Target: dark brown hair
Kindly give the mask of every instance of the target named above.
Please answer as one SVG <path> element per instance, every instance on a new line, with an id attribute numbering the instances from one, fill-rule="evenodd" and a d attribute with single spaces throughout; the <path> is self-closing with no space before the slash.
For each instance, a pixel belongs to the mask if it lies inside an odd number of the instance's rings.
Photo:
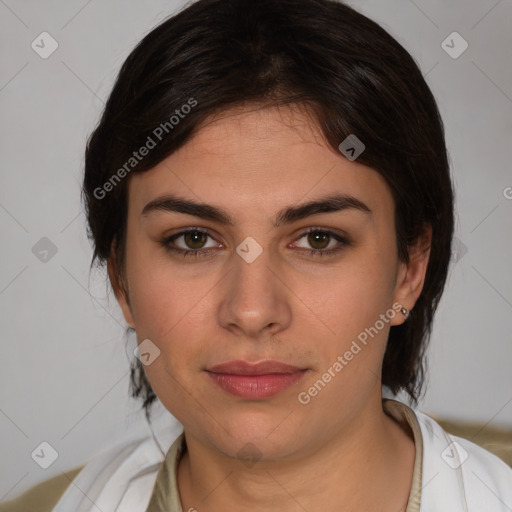
<path id="1" fill-rule="evenodd" d="M 442 121 L 433 95 L 414 60 L 404 48 L 378 24 L 341 2 L 329 0 L 199 0 L 153 29 L 136 47 L 124 62 L 98 125 L 91 135 L 86 149 L 83 196 L 88 222 L 88 234 L 94 245 L 92 263 L 105 264 L 115 246 L 114 259 L 121 283 L 123 274 L 129 174 L 149 170 L 186 143 L 206 119 L 229 108 L 249 104 L 262 108 L 273 105 L 302 105 L 311 110 L 329 145 L 335 149 L 350 134 L 355 134 L 366 146 L 356 161 L 373 168 L 385 178 L 394 196 L 398 252 L 401 261 L 408 261 L 410 247 L 422 234 L 426 224 L 432 227 L 431 253 L 423 290 L 409 318 L 403 325 L 391 327 L 383 363 L 382 382 L 394 392 L 404 390 L 415 403 L 421 393 L 424 377 L 424 352 L 430 335 L 433 318 L 445 284 L 450 259 L 453 228 L 453 194 Z M 148 418 L 151 405 L 156 398 L 140 362 L 135 357 L 131 365 L 131 396 L 141 398 Z M 135 159 L 133 152 L 149 144 L 150 139 L 156 144 L 142 157 Z"/>

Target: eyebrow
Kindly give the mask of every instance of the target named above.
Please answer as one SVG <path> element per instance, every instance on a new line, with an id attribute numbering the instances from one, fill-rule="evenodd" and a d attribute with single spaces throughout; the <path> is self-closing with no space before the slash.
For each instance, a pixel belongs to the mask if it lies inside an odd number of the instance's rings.
<path id="1" fill-rule="evenodd" d="M 274 226 L 278 227 L 283 224 L 289 224 L 316 214 L 352 210 L 360 211 L 367 214 L 371 214 L 371 209 L 364 203 L 355 197 L 344 194 L 334 194 L 305 203 L 284 208 L 277 213 L 274 222 Z M 141 216 L 146 216 L 150 213 L 158 211 L 183 213 L 219 223 L 223 225 L 234 226 L 235 222 L 229 213 L 224 209 L 211 205 L 181 198 L 173 195 L 167 195 L 148 202 L 141 212 Z"/>

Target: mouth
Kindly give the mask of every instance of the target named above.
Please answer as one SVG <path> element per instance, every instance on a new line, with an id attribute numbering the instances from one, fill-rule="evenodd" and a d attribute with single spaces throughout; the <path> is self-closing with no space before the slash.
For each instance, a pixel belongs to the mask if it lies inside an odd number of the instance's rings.
<path id="1" fill-rule="evenodd" d="M 271 397 L 286 389 L 300 380 L 308 370 L 276 361 L 264 361 L 256 364 L 243 361 L 230 361 L 206 369 L 208 376 L 223 390 L 233 395 L 246 399 L 259 400 Z"/>

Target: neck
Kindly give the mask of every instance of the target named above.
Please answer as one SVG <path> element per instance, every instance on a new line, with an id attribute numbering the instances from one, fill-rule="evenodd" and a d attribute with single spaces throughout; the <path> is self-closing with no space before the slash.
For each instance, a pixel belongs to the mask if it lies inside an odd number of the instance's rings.
<path id="1" fill-rule="evenodd" d="M 308 452 L 287 460 L 260 460 L 250 468 L 212 449 L 197 438 L 185 432 L 187 448 L 178 468 L 178 482 L 183 511 L 196 510 L 202 512 L 225 510 L 253 511 L 260 510 L 287 512 L 303 509 L 308 510 L 339 511 L 341 503 L 344 510 L 376 510 L 405 511 L 411 486 L 415 450 L 413 436 L 383 412 L 380 393 L 351 423 L 329 437 L 324 437 Z"/>

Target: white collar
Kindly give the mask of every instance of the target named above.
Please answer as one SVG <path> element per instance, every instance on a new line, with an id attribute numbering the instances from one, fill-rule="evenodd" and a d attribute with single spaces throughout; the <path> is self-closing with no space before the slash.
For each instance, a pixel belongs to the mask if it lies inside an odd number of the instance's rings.
<path id="1" fill-rule="evenodd" d="M 423 447 L 421 512 L 512 512 L 512 469 L 494 455 L 471 442 L 446 433 L 437 422 L 425 414 L 413 410 L 421 428 Z M 119 445 L 99 455 L 86 465 L 69 486 L 52 512 L 130 512 L 146 510 L 164 456 L 154 438 L 150 436 Z M 155 434 L 165 453 L 183 430 L 181 425 L 177 424 L 173 428 L 160 431 Z"/>

